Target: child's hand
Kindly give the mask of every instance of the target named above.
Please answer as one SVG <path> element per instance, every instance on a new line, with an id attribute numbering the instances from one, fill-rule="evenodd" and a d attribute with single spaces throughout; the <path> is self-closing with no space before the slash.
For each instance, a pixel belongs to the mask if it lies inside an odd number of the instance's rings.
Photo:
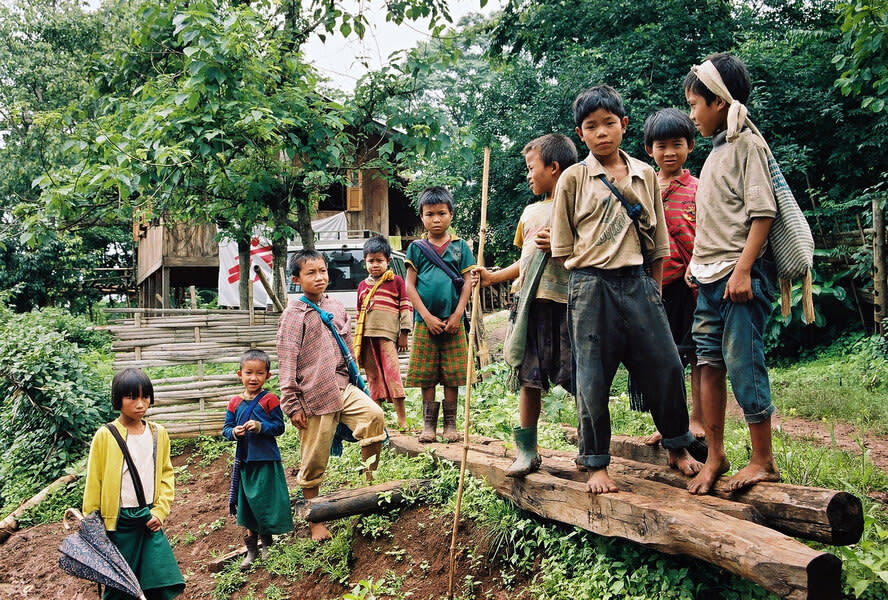
<path id="1" fill-rule="evenodd" d="M 536 245 L 539 250 L 545 253 L 551 253 L 550 227 L 546 227 L 539 230 L 536 235 L 534 240 Z"/>
<path id="2" fill-rule="evenodd" d="M 251 432 L 258 433 L 261 431 L 261 423 L 255 420 L 248 420 L 244 425 L 244 429 Z"/>
<path id="3" fill-rule="evenodd" d="M 723 299 L 729 299 L 735 303 L 746 303 L 753 299 L 753 295 L 751 287 L 751 277 L 749 272 L 742 271 L 735 268 L 727 283 Z"/>
<path id="4" fill-rule="evenodd" d="M 447 326 L 447 322 L 433 315 L 431 315 L 429 319 L 425 321 L 425 322 L 430 333 L 434 335 L 437 335 L 444 332 Z"/>
<path id="5" fill-rule="evenodd" d="M 244 436 L 246 432 L 245 427 L 244 425 L 237 425 L 239 426 L 235 426 L 232 430 L 233 434 L 237 437 L 242 437 Z"/>
<path id="6" fill-rule="evenodd" d="M 481 287 L 487 287 L 492 284 L 491 273 L 484 267 L 478 267 L 472 271 L 473 280 L 476 276 L 480 281 Z"/>
<path id="7" fill-rule="evenodd" d="M 307 425 L 307 418 L 304 412 L 298 409 L 290 418 L 292 424 L 299 429 L 306 429 Z"/>
<path id="8" fill-rule="evenodd" d="M 683 277 L 684 281 L 689 288 L 693 289 L 697 289 L 698 285 L 694 281 L 691 274 L 690 269 L 686 269 Z"/>
<path id="9" fill-rule="evenodd" d="M 452 335 L 458 333 L 459 329 L 462 319 L 458 314 L 454 313 L 448 317 L 445 323 L 444 331 L 447 333 Z"/>
<path id="10" fill-rule="evenodd" d="M 146 528 L 152 532 L 156 532 L 160 530 L 162 526 L 161 522 L 156 516 L 152 516 L 150 520 L 145 523 Z"/>
<path id="11" fill-rule="evenodd" d="M 478 285 L 480 279 L 480 275 L 479 271 L 483 269 L 483 267 L 475 267 L 470 273 L 470 283 L 472 288 Z"/>
<path id="12" fill-rule="evenodd" d="M 402 330 L 398 337 L 397 343 L 397 347 L 399 352 L 404 352 L 408 350 L 408 336 L 407 332 Z"/>

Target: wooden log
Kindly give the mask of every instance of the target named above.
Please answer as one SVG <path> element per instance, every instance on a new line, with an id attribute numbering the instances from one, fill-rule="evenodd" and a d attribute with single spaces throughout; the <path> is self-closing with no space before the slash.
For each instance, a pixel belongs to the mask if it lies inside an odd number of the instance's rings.
<path id="1" fill-rule="evenodd" d="M 628 492 L 629 478 L 616 475 L 615 480 L 622 490 L 618 493 L 593 495 L 586 492 L 584 484 L 555 477 L 544 472 L 534 473 L 524 478 L 507 478 L 504 473 L 511 460 L 472 450 L 468 454 L 466 467 L 474 476 L 484 478 L 491 487 L 520 507 L 545 518 L 580 527 L 603 536 L 624 538 L 668 554 L 686 554 L 714 564 L 752 581 L 781 597 L 796 600 L 832 600 L 841 597 L 841 561 L 833 555 L 815 550 L 771 529 L 726 515 L 702 505 L 698 499 L 685 491 L 661 484 L 655 496 Z M 442 459 L 461 462 L 462 449 L 444 444 L 419 444 L 414 437 L 393 434 L 389 442 L 395 450 L 412 455 L 431 449 Z"/>
<path id="2" fill-rule="evenodd" d="M 31 508 L 40 504 L 49 494 L 75 480 L 80 475 L 70 474 L 60 477 L 41 490 L 31 498 L 20 505 L 8 515 L 0 522 L 0 544 L 5 543 L 10 536 L 18 529 L 18 518 L 26 511 Z"/>
<path id="3" fill-rule="evenodd" d="M 714 484 L 711 495 L 751 505 L 758 511 L 768 526 L 790 535 L 833 545 L 849 545 L 857 543 L 862 535 L 864 526 L 862 501 L 851 493 L 829 489 L 768 482 L 760 483 L 740 492 L 735 493 L 730 490 L 727 477 L 721 477 Z M 613 469 L 624 474 L 652 480 L 682 489 L 686 487 L 688 479 L 673 469 L 667 467 L 667 452 L 658 446 L 648 446 L 638 439 L 625 436 L 613 436 L 611 447 Z M 575 456 L 570 453 L 557 453 L 546 451 L 552 455 Z"/>
<path id="4" fill-rule="evenodd" d="M 412 495 L 431 485 L 431 481 L 427 479 L 414 479 L 410 480 L 399 480 L 353 489 L 343 490 L 308 500 L 291 503 L 299 516 L 309 522 L 322 522 L 350 516 L 388 512 L 406 505 Z"/>

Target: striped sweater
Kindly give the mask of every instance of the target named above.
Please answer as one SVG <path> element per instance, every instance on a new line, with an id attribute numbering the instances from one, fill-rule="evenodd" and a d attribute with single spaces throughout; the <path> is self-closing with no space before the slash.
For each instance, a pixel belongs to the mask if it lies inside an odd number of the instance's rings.
<path id="1" fill-rule="evenodd" d="M 693 253 L 696 227 L 696 206 L 695 201 L 698 179 L 692 176 L 686 168 L 679 177 L 673 180 L 665 187 L 661 187 L 661 193 L 670 242 L 670 255 L 664 259 L 663 268 L 663 286 L 683 278 Z"/>
<path id="2" fill-rule="evenodd" d="M 413 319 L 413 308 L 407 296 L 405 284 L 401 276 L 395 275 L 393 280 L 385 282 L 379 287 L 370 302 L 364 322 L 363 331 L 363 337 L 379 337 L 391 340 L 396 343 L 401 330 L 411 331 Z M 359 284 L 357 295 L 357 309 L 360 313 L 364 299 L 376 282 L 373 278 L 369 277 Z"/>

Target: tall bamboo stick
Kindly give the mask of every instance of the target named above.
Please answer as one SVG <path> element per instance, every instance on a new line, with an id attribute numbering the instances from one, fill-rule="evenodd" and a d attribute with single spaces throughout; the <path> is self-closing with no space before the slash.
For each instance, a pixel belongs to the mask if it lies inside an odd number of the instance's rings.
<path id="1" fill-rule="evenodd" d="M 476 324 L 480 316 L 478 312 L 480 308 L 480 283 L 472 289 L 472 311 L 470 320 L 469 343 L 466 376 L 464 416 L 463 448 L 453 525 L 449 559 L 449 571 L 448 598 L 452 600 L 453 596 L 455 566 L 455 558 L 458 524 L 461 506 L 469 445 L 470 406 L 472 386 L 474 379 L 475 345 L 474 343 Z M 488 195 L 490 148 L 486 146 L 484 150 L 482 183 L 481 190 L 481 213 L 477 259 L 478 266 L 484 267 L 483 253 L 486 235 L 486 219 Z"/>

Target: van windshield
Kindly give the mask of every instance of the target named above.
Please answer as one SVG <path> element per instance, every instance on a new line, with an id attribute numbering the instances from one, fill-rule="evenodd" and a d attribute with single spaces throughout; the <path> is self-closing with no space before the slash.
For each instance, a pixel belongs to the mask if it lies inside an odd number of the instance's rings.
<path id="1" fill-rule="evenodd" d="M 368 276 L 364 265 L 362 249 L 322 249 L 318 251 L 325 256 L 328 268 L 329 280 L 327 291 L 353 291 L 357 290 L 359 283 Z M 405 273 L 403 260 L 393 256 L 390 266 L 395 273 L 403 277 Z M 301 288 L 290 280 L 288 293 L 301 293 Z"/>

